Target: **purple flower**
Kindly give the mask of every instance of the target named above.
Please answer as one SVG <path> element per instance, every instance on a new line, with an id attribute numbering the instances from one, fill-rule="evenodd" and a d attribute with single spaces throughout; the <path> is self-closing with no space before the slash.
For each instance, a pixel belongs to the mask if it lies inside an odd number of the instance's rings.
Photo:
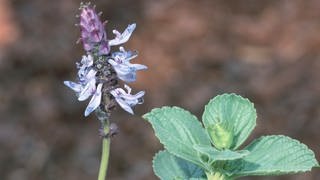
<path id="1" fill-rule="evenodd" d="M 108 44 L 106 32 L 104 27 L 105 23 L 102 23 L 99 16 L 96 12 L 94 8 L 90 7 L 87 3 L 87 5 L 83 5 L 82 9 L 81 7 L 80 22 L 81 38 L 84 48 L 87 52 L 91 52 L 95 47 L 99 47 L 99 53 L 105 55 L 106 55 L 110 52 L 110 48 Z"/>
<path id="2" fill-rule="evenodd" d="M 126 91 L 121 88 L 117 88 L 114 90 L 110 91 L 110 92 L 115 98 L 115 99 L 120 106 L 126 111 L 132 114 L 134 114 L 132 107 L 133 107 L 138 104 L 142 104 L 143 102 L 143 97 L 145 93 L 144 91 L 141 91 L 134 95 L 131 95 L 131 89 L 128 85 L 125 85 L 125 90 L 126 88 L 128 92 L 124 92 Z"/>
<path id="3" fill-rule="evenodd" d="M 122 80 L 126 82 L 134 82 L 136 79 L 136 71 L 141 70 L 147 69 L 148 68 L 144 65 L 138 64 L 132 64 L 131 65 L 130 60 L 138 56 L 136 51 L 125 51 L 123 47 L 121 47 L 119 48 L 120 52 L 118 52 L 112 53 L 112 58 L 107 61 L 112 65 L 116 72 L 118 77 Z"/>

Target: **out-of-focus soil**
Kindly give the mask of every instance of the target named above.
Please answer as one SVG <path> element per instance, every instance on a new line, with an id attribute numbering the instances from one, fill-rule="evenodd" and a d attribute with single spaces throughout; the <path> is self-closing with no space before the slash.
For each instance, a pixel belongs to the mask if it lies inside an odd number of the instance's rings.
<path id="1" fill-rule="evenodd" d="M 246 97 L 255 103 L 258 114 L 257 126 L 250 140 L 261 135 L 276 134 L 288 135 L 308 145 L 320 159 L 320 22 L 320 0 L 271 0 L 267 1 L 241 0 L 236 1 L 208 0 L 195 1 L 189 0 L 134 0 L 95 1 L 98 10 L 104 11 L 102 17 L 109 20 L 107 28 L 109 34 L 115 28 L 122 31 L 129 23 L 136 22 L 138 27 L 125 48 L 139 50 L 139 57 L 133 61 L 148 65 L 148 71 L 139 72 L 137 82 L 130 85 L 136 90 L 146 90 L 145 103 L 137 107 L 135 116 L 130 115 L 119 108 L 112 116 L 112 121 L 117 123 L 121 133 L 112 139 L 111 160 L 108 175 L 109 179 L 147 180 L 158 179 L 153 175 L 151 163 L 152 156 L 163 147 L 155 137 L 149 124 L 140 117 L 155 107 L 174 105 L 183 107 L 200 117 L 204 106 L 210 98 L 225 92 L 234 92 Z M 95 117 L 83 118 L 83 112 L 87 103 L 79 103 L 73 92 L 63 85 L 63 80 L 75 78 L 76 69 L 74 64 L 84 54 L 81 45 L 74 44 L 79 36 L 79 29 L 73 25 L 79 21 L 76 17 L 80 1 L 72 0 L 30 0 L 26 1 L 12 0 L 0 0 L 0 159 L 0 179 L 9 180 L 81 180 L 96 179 L 99 164 L 101 141 L 98 135 L 99 124 Z M 276 177 L 255 177 L 246 179 L 304 179 L 309 180 L 320 179 L 320 170 L 315 170 L 310 173 Z"/>

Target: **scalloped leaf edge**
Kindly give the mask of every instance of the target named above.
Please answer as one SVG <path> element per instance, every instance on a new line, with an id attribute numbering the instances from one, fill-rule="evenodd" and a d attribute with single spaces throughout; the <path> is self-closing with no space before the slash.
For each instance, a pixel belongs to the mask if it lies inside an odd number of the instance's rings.
<path id="1" fill-rule="evenodd" d="M 246 148 L 248 148 L 253 145 L 256 141 L 259 141 L 264 138 L 285 138 L 293 142 L 294 143 L 299 145 L 309 152 L 312 156 L 315 164 L 313 166 L 309 167 L 304 167 L 305 169 L 298 170 L 294 171 L 289 171 L 291 172 L 286 171 L 276 170 L 278 172 L 276 172 L 273 170 L 271 171 L 257 172 L 257 174 L 242 174 L 238 175 L 235 173 L 233 177 L 255 176 L 276 176 L 280 175 L 293 174 L 307 172 L 312 170 L 312 168 L 319 167 L 320 167 L 319 163 L 316 158 L 315 155 L 315 153 L 305 144 L 300 142 L 299 140 L 291 138 L 291 137 L 283 135 L 265 135 L 263 136 L 262 136 L 253 140 L 250 144 L 243 148 L 243 150 L 247 150 L 251 152 L 251 151 Z M 280 173 L 280 174 L 277 173 L 281 172 Z M 244 158 L 245 160 L 245 157 Z"/>
<path id="2" fill-rule="evenodd" d="M 208 135 L 206 130 L 205 130 L 201 121 L 199 121 L 199 119 L 189 111 L 177 106 L 162 106 L 164 107 L 156 108 L 152 109 L 151 111 L 147 113 L 142 116 L 146 121 L 150 122 L 150 119 L 149 121 L 148 116 L 153 116 L 154 114 L 161 113 L 162 110 L 171 109 L 181 110 L 185 112 L 190 115 L 198 121 L 203 129 L 204 133 L 207 134 L 209 140 L 210 142 L 210 139 Z M 194 162 L 187 159 L 186 159 L 177 153 L 171 151 L 170 148 L 168 150 L 166 143 L 165 143 L 158 137 L 156 133 L 155 134 L 155 135 L 159 141 L 164 147 L 166 151 L 167 151 L 173 155 L 178 157 L 179 158 L 183 159 L 191 163 L 193 163 L 203 168 L 204 169 L 209 169 L 209 167 L 208 167 L 199 160 L 199 162 Z M 155 132 L 154 128 L 155 129 L 153 124 L 151 123 L 150 123 L 152 127 L 154 132 Z M 198 158 L 197 155 L 195 155 L 193 156 Z"/>

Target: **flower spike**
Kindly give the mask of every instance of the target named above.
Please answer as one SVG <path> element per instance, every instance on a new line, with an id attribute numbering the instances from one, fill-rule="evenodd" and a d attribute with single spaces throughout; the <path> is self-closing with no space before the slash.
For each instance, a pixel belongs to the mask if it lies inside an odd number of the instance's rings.
<path id="1" fill-rule="evenodd" d="M 78 71 L 77 76 L 78 81 L 64 81 L 64 84 L 75 92 L 78 98 L 78 101 L 84 101 L 92 97 L 83 115 L 87 116 L 100 106 L 99 111 L 103 111 L 108 115 L 117 102 L 123 109 L 132 114 L 133 114 L 132 108 L 136 105 L 142 103 L 145 92 L 141 91 L 134 95 L 131 94 L 131 88 L 125 84 L 124 88 L 128 91 L 127 92 L 123 89 L 119 88 L 119 79 L 128 82 L 132 82 L 136 81 L 136 72 L 140 70 L 146 70 L 147 66 L 140 64 L 133 64 L 129 62 L 138 55 L 137 51 L 126 51 L 123 47 L 119 47 L 119 51 L 114 52 L 110 52 L 110 46 L 114 46 L 126 43 L 128 41 L 136 27 L 135 23 L 131 24 L 121 33 L 114 29 L 115 38 L 108 41 L 105 27 L 106 21 L 102 22 L 100 19 L 101 13 L 97 13 L 94 6 L 89 3 L 81 3 L 80 7 L 79 24 L 81 35 L 80 40 L 82 41 L 83 47 L 87 54 L 78 62 L 76 63 Z"/>

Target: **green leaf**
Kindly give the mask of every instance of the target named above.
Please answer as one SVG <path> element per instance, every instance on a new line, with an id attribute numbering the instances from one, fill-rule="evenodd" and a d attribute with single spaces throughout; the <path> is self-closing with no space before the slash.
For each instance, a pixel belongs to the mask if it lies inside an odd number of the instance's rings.
<path id="1" fill-rule="evenodd" d="M 247 138 L 256 125 L 256 111 L 253 104 L 249 100 L 237 95 L 233 94 L 224 94 L 215 97 L 205 106 L 205 110 L 202 117 L 204 125 L 210 136 L 213 144 L 219 149 L 235 149 L 239 147 Z"/>
<path id="2" fill-rule="evenodd" d="M 168 151 L 164 150 L 166 151 L 161 151 L 155 155 L 153 162 L 153 168 L 155 173 L 160 179 L 167 180 L 184 180 L 188 179 L 197 180 L 205 180 L 205 174 L 203 170 L 198 166 L 187 161 L 177 157 L 171 154 Z"/>
<path id="3" fill-rule="evenodd" d="M 239 159 L 244 157 L 248 155 L 249 153 L 250 152 L 246 150 L 236 151 L 232 151 L 227 149 L 225 150 L 218 150 L 211 146 L 208 146 L 194 145 L 194 147 L 199 153 L 201 157 L 201 159 L 205 162 L 203 163 L 211 164 L 216 161 L 222 161 Z"/>
<path id="4" fill-rule="evenodd" d="M 179 157 L 189 161 L 205 168 L 197 155 L 197 153 L 193 147 L 196 144 L 209 146 L 211 144 L 208 136 L 201 124 L 194 115 L 190 114 L 189 112 L 178 107 L 165 107 L 161 108 L 157 108 L 146 114 L 143 117 L 149 121 L 152 125 L 154 129 L 156 135 L 160 141 L 165 147 L 169 152 Z"/>
<path id="5" fill-rule="evenodd" d="M 298 141 L 285 136 L 278 135 L 267 136 L 257 139 L 244 149 L 250 151 L 250 154 L 244 157 L 243 159 L 230 162 L 227 166 L 232 171 L 235 176 L 268 175 L 278 175 L 301 172 L 310 171 L 312 167 L 317 166 L 318 163 L 312 150 L 308 149 L 308 147 Z"/>

